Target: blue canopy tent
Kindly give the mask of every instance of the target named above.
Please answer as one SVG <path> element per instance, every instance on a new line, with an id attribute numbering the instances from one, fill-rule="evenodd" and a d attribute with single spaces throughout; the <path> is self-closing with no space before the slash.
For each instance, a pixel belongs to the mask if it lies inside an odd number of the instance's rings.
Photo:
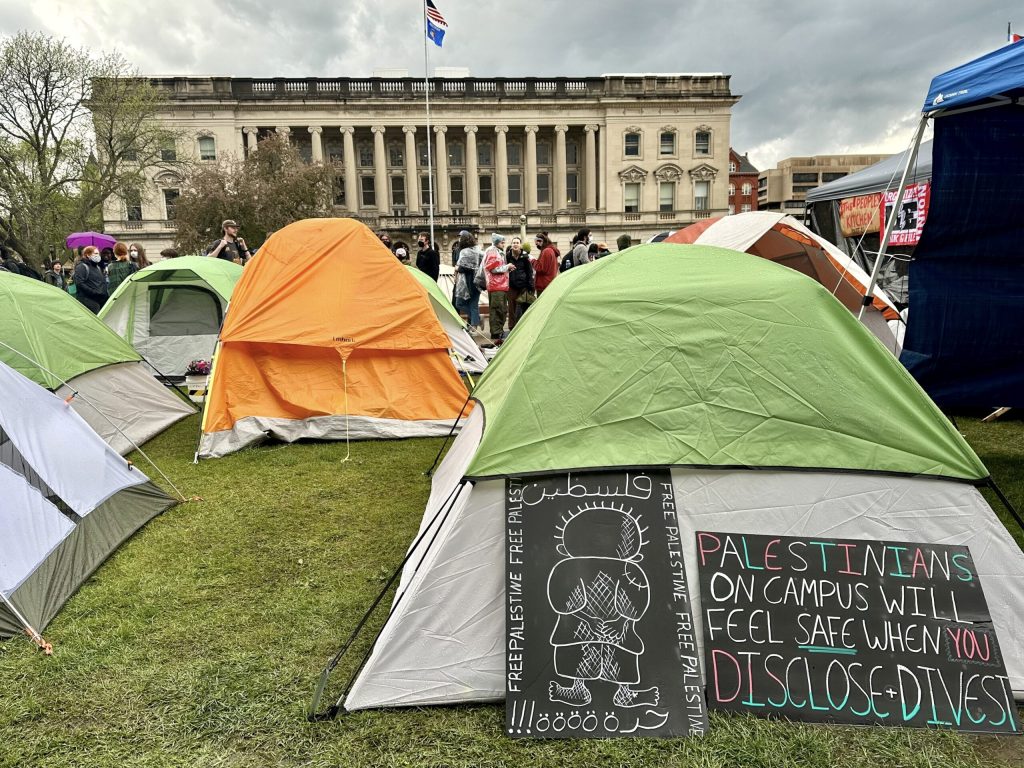
<path id="1" fill-rule="evenodd" d="M 927 121 L 934 118 L 931 201 L 928 217 L 910 267 L 909 319 L 901 361 L 936 402 L 943 406 L 1024 406 L 1024 219 L 1020 214 L 1024 196 L 1024 44 L 1014 43 L 933 78 L 926 100 L 917 134 L 900 186 L 900 199 Z M 900 202 L 898 198 L 886 226 L 873 280 L 881 263 Z"/>

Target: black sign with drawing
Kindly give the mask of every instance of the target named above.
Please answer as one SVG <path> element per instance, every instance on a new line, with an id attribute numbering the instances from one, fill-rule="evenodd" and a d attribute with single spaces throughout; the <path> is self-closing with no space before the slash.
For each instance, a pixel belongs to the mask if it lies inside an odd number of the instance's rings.
<path id="1" fill-rule="evenodd" d="M 1018 733 L 1020 728 L 1008 678 L 977 571 L 967 547 L 895 542 L 696 532 L 708 707 L 804 721 L 942 728 L 995 733 Z"/>
<path id="2" fill-rule="evenodd" d="M 572 473 L 506 481 L 506 732 L 509 736 L 542 738 L 675 737 L 702 733 L 708 728 L 701 673 L 670 474 L 664 471 Z"/>

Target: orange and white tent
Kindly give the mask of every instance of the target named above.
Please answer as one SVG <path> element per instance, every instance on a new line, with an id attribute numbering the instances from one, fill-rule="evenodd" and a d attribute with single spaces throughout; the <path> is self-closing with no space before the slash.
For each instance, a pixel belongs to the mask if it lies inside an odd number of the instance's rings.
<path id="1" fill-rule="evenodd" d="M 763 257 L 794 269 L 816 280 L 824 286 L 853 313 L 859 313 L 870 278 L 852 259 L 835 246 L 809 230 L 791 216 L 769 211 L 757 211 L 704 220 L 673 233 L 663 240 L 667 243 L 714 245 Z M 902 344 L 904 325 L 895 303 L 877 286 L 871 303 L 861 320 L 890 350 L 897 354 Z"/>
<path id="2" fill-rule="evenodd" d="M 303 438 L 330 439 L 399 438 L 448 434 L 467 400 L 467 391 L 449 355 L 450 342 L 431 305 L 426 291 L 365 225 L 351 219 L 310 219 L 291 224 L 271 236 L 248 265 L 234 290 L 218 343 L 203 418 L 199 457 L 218 457 L 269 437 L 291 442 Z"/>

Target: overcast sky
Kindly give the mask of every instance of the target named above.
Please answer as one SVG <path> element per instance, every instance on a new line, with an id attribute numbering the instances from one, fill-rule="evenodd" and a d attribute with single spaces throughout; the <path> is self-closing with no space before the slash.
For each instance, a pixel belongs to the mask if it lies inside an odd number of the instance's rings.
<path id="1" fill-rule="evenodd" d="M 431 66 L 468 67 L 474 76 L 594 76 L 606 73 L 643 72 L 661 73 L 722 72 L 731 75 L 732 93 L 743 96 L 733 111 L 731 144 L 762 170 L 791 155 L 899 151 L 907 146 L 931 76 L 1005 44 L 1007 21 L 1024 34 L 1024 5 L 1003 0 L 575 0 L 434 0 L 450 24 L 442 50 L 431 45 Z M 23 29 L 40 30 L 87 48 L 120 51 L 146 75 L 311 76 L 368 76 L 379 68 L 407 68 L 412 76 L 423 76 L 422 0 L 0 0 L 0 36 Z"/>

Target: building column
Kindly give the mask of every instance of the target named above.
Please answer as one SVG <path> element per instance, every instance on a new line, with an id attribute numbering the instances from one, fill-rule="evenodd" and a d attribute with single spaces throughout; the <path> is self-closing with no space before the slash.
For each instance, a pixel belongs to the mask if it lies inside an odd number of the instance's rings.
<path id="1" fill-rule="evenodd" d="M 282 137 L 285 143 L 290 143 L 291 128 L 287 126 L 279 126 L 275 128 L 276 133 L 281 137 Z"/>
<path id="2" fill-rule="evenodd" d="M 235 142 L 236 146 L 235 148 L 238 158 L 244 158 L 245 154 L 245 137 L 244 128 L 237 128 L 235 134 Z"/>
<path id="3" fill-rule="evenodd" d="M 385 127 L 379 125 L 370 127 L 374 138 L 375 201 L 378 213 L 382 215 L 390 211 L 390 197 L 388 185 L 387 164 L 384 139 Z"/>
<path id="4" fill-rule="evenodd" d="M 524 200 L 525 204 L 525 210 L 534 214 L 538 209 L 537 180 L 537 143 L 536 136 L 539 126 L 529 125 L 524 128 L 526 135 L 526 148 L 524 190 L 525 194 Z"/>
<path id="5" fill-rule="evenodd" d="M 508 173 L 507 138 L 508 126 L 504 125 L 495 126 L 496 137 L 495 178 L 496 202 L 496 211 L 500 213 L 507 212 L 509 208 L 508 195 Z"/>
<path id="6" fill-rule="evenodd" d="M 311 135 L 312 145 L 312 161 L 315 163 L 322 163 L 324 159 L 323 153 L 322 136 L 323 128 L 320 126 L 309 126 L 307 129 Z"/>
<path id="7" fill-rule="evenodd" d="M 568 129 L 568 125 L 555 125 L 555 135 L 554 179 L 553 188 L 553 208 L 557 211 L 563 211 L 567 209 L 567 203 L 566 176 L 567 172 L 566 163 L 566 133 Z"/>
<path id="8" fill-rule="evenodd" d="M 476 136 L 478 129 L 476 125 L 466 125 L 464 129 L 466 136 L 466 210 L 470 213 L 479 213 L 479 181 Z"/>
<path id="9" fill-rule="evenodd" d="M 448 213 L 451 209 L 450 203 L 446 138 L 447 126 L 437 125 L 433 127 L 436 137 L 436 180 L 437 184 L 436 193 L 436 210 L 441 213 Z"/>
<path id="10" fill-rule="evenodd" d="M 250 155 L 257 150 L 257 141 L 258 129 L 253 127 L 246 127 L 242 129 L 245 136 L 246 149 Z"/>
<path id="11" fill-rule="evenodd" d="M 420 213 L 420 199 L 418 165 L 415 136 L 416 132 L 416 126 L 403 126 L 405 137 L 406 190 L 407 206 L 410 213 Z"/>
<path id="12" fill-rule="evenodd" d="M 584 126 L 585 134 L 585 208 L 586 212 L 595 212 L 597 208 L 597 180 L 596 133 L 598 129 L 597 125 L 592 124 Z"/>
<path id="13" fill-rule="evenodd" d="M 343 137 L 344 186 L 345 190 L 346 206 L 350 213 L 356 213 L 360 208 L 359 191 L 357 183 L 355 150 L 354 145 L 354 127 L 344 126 L 339 129 Z"/>
<path id="14" fill-rule="evenodd" d="M 607 169 L 610 167 L 606 155 L 606 131 L 600 129 L 597 134 L 598 143 L 599 172 L 597 181 L 598 185 L 598 211 L 607 211 L 607 198 L 606 181 Z"/>

